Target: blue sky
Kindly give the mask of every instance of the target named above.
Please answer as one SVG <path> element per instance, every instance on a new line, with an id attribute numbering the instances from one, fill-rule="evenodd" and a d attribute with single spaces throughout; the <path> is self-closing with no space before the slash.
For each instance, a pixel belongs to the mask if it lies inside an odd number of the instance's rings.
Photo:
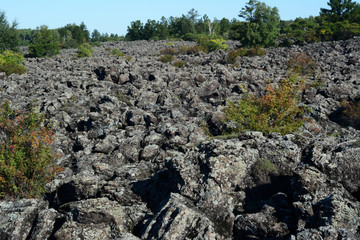
<path id="1" fill-rule="evenodd" d="M 201 16 L 207 14 L 212 21 L 215 18 L 220 19 L 224 17 L 230 19 L 235 18 L 239 19 L 238 13 L 248 0 L 178 0 L 176 1 L 166 0 L 73 0 L 2 0 L 0 7 L 0 11 L 5 11 L 7 19 L 11 22 L 15 20 L 19 23 L 18 28 L 35 28 L 41 25 L 46 25 L 50 28 L 56 28 L 64 26 L 69 23 L 74 23 L 79 24 L 83 21 L 91 32 L 96 28 L 102 33 L 112 33 L 121 35 L 125 35 L 127 31 L 127 27 L 131 21 L 140 20 L 145 23 L 149 19 L 159 20 L 163 15 L 167 18 L 171 16 L 178 17 L 186 13 L 192 8 L 196 9 Z M 328 0 L 261 0 L 268 5 L 279 9 L 281 19 L 286 20 L 302 17 L 317 16 L 321 8 L 328 8 L 327 4 Z"/>

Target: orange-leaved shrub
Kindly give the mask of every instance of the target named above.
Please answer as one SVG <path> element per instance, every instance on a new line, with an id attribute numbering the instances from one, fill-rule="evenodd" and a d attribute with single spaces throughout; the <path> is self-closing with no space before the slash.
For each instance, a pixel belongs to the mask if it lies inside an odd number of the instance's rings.
<path id="1" fill-rule="evenodd" d="M 48 127 L 44 126 L 44 117 L 32 110 L 28 110 L 24 112 L 12 110 L 8 101 L 7 101 L 0 106 L 0 198 L 28 198 L 37 197 L 45 192 L 45 184 L 52 180 L 62 169 L 55 164 L 56 154 L 53 153 L 52 146 L 54 139 L 54 132 Z"/>
<path id="2" fill-rule="evenodd" d="M 176 62 L 172 65 L 178 68 L 180 68 L 184 67 L 186 63 L 185 62 L 180 60 L 176 60 Z"/>
<path id="3" fill-rule="evenodd" d="M 274 132 L 278 132 L 284 135 L 295 131 L 303 125 L 305 108 L 300 105 L 300 99 L 299 94 L 304 89 L 305 81 L 299 78 L 298 75 L 292 74 L 287 78 L 280 82 L 279 86 L 275 88 L 268 85 L 266 89 L 266 94 L 258 98 L 246 93 L 246 97 L 238 102 L 231 102 L 230 100 L 224 110 L 225 116 L 224 122 L 231 126 L 231 122 L 236 123 L 227 131 L 232 132 L 238 132 L 246 130 L 260 131 L 265 133 Z"/>
<path id="4" fill-rule="evenodd" d="M 298 53 L 292 53 L 290 57 L 287 64 L 290 69 L 294 72 L 296 73 L 304 76 L 308 75 L 313 75 L 315 72 L 317 67 L 317 63 L 308 55 L 305 53 L 300 52 Z"/>
<path id="5" fill-rule="evenodd" d="M 348 101 L 344 100 L 341 102 L 341 106 L 342 106 L 344 110 L 343 109 L 342 119 L 345 124 L 353 127 L 357 129 L 360 129 L 360 101 Z"/>

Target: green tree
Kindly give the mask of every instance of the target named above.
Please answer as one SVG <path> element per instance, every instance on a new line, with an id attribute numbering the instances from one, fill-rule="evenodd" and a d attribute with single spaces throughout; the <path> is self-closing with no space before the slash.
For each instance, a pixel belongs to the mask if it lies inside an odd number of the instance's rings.
<path id="1" fill-rule="evenodd" d="M 17 25 L 17 21 L 13 21 L 11 26 L 7 20 L 4 12 L 0 11 L 0 53 L 6 50 L 11 50 L 15 51 L 18 50 L 19 42 L 18 33 L 16 29 Z"/>
<path id="2" fill-rule="evenodd" d="M 79 26 L 75 24 L 68 24 L 65 26 L 58 29 L 56 30 L 59 32 L 61 41 L 62 43 L 62 47 L 67 48 L 75 48 L 82 44 L 90 40 L 89 32 L 86 27 L 84 23 L 82 22 L 80 26 Z"/>
<path id="3" fill-rule="evenodd" d="M 85 42 L 89 42 L 90 40 L 90 33 L 86 26 L 84 22 L 81 22 L 80 26 L 79 26 L 82 32 L 85 39 Z"/>
<path id="4" fill-rule="evenodd" d="M 227 38 L 230 30 L 231 28 L 231 22 L 226 18 L 222 18 L 219 23 L 219 34 L 225 38 Z"/>
<path id="5" fill-rule="evenodd" d="M 357 14 L 359 14 L 359 4 L 356 3 L 351 0 L 331 0 L 326 4 L 331 8 L 329 9 L 320 8 L 320 16 L 324 18 L 328 21 L 333 23 L 342 21 L 347 20 L 350 22 L 352 22 L 358 18 Z"/>
<path id="6" fill-rule="evenodd" d="M 91 37 L 91 42 L 99 42 L 101 39 L 101 33 L 96 29 L 92 32 Z"/>
<path id="7" fill-rule="evenodd" d="M 127 30 L 126 39 L 132 41 L 137 40 L 141 40 L 143 37 L 143 27 L 144 29 L 143 23 L 139 20 L 131 22 L 130 26 L 128 26 Z"/>
<path id="8" fill-rule="evenodd" d="M 180 38 L 186 35 L 187 34 L 192 34 L 196 33 L 194 23 L 191 19 L 192 18 L 188 18 L 184 15 L 183 14 L 181 18 L 175 18 L 175 20 L 170 27 L 172 30 L 172 35 Z"/>
<path id="9" fill-rule="evenodd" d="M 142 33 L 142 38 L 146 40 L 154 39 L 155 38 L 156 40 L 157 30 L 157 25 L 155 20 L 151 20 L 149 18 L 144 26 Z"/>
<path id="10" fill-rule="evenodd" d="M 30 56 L 35 57 L 50 57 L 50 56 L 58 54 L 60 49 L 59 44 L 53 31 L 49 30 L 47 26 L 43 24 L 40 28 L 38 27 L 36 32 L 34 36 L 33 42 L 29 47 L 29 52 Z"/>
<path id="11" fill-rule="evenodd" d="M 191 20 L 195 25 L 198 20 L 198 18 L 200 15 L 197 10 L 196 10 L 193 8 L 189 10 L 187 15 L 186 17 L 190 20 Z"/>
<path id="12" fill-rule="evenodd" d="M 157 32 L 159 39 L 168 39 L 170 37 L 169 28 L 168 20 L 163 16 L 160 21 L 157 22 L 157 28 L 156 26 L 158 33 Z"/>
<path id="13" fill-rule="evenodd" d="M 34 32 L 36 32 L 32 29 L 19 29 L 18 31 L 17 29 L 19 36 L 19 41 L 21 46 L 28 46 L 32 40 L 33 38 Z"/>
<path id="14" fill-rule="evenodd" d="M 232 30 L 236 32 L 235 36 L 246 46 L 266 46 L 273 45 L 280 32 L 280 19 L 277 7 L 272 8 L 268 6 L 264 3 L 256 0 L 249 0 L 245 7 L 240 11 L 239 17 L 244 18 L 245 22 L 236 23 Z"/>

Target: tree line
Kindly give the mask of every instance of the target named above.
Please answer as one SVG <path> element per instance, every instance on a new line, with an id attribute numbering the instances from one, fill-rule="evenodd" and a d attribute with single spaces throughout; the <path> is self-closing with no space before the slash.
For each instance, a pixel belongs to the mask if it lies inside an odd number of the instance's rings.
<path id="1" fill-rule="evenodd" d="M 139 20 L 131 22 L 124 37 L 116 34 L 101 34 L 96 28 L 91 34 L 84 22 L 80 24 L 69 24 L 57 29 L 50 29 L 45 25 L 41 26 L 36 29 L 17 29 L 17 22 L 8 23 L 5 13 L 0 11 L 0 53 L 9 50 L 17 51 L 20 46 L 28 46 L 34 56 L 54 55 L 60 48 L 75 48 L 85 43 L 96 44 L 107 41 L 119 41 L 150 40 L 179 39 L 199 42 L 204 36 L 210 39 L 240 40 L 243 45 L 248 47 L 257 46 L 283 46 L 323 41 L 347 39 L 360 34 L 360 4 L 350 0 L 329 0 L 327 9 L 320 9 L 319 16 L 304 18 L 299 18 L 289 21 L 281 20 L 277 8 L 268 6 L 264 3 L 257 0 L 249 0 L 239 13 L 241 20 L 224 18 L 211 20 L 207 15 L 200 16 L 197 10 L 193 9 L 179 17 L 162 18 L 158 21 L 149 19 L 144 23 Z M 36 46 L 40 42 L 44 45 L 52 51 L 47 51 Z"/>
<path id="2" fill-rule="evenodd" d="M 146 23 L 143 23 L 139 20 L 131 22 L 127 29 L 126 40 L 149 40 L 178 39 L 189 40 L 193 41 L 197 39 L 202 35 L 207 35 L 211 37 L 233 40 L 240 40 L 244 46 L 272 46 L 277 45 L 284 46 L 293 44 L 312 43 L 310 42 L 349 39 L 349 38 L 360 35 L 360 4 L 350 0 L 330 0 L 328 3 L 329 9 L 320 9 L 319 16 L 304 18 L 296 18 L 295 20 L 285 21 L 280 19 L 279 13 L 276 7 L 271 8 L 264 3 L 257 0 L 249 0 L 245 7 L 243 7 L 238 15 L 242 20 L 222 18 L 221 20 L 216 19 L 211 21 L 206 14 L 201 17 L 195 9 L 191 9 L 187 14 L 180 17 L 173 17 L 167 18 L 163 17 L 158 21 L 148 19 Z"/>

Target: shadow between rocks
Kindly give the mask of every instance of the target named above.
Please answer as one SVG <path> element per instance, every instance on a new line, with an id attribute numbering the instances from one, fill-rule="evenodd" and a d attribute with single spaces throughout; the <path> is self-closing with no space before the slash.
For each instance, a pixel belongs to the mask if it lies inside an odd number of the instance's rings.
<path id="1" fill-rule="evenodd" d="M 180 175 L 176 170 L 172 169 L 165 169 L 157 172 L 152 178 L 145 180 L 132 183 L 132 187 L 131 190 L 140 197 L 143 202 L 146 202 L 151 211 L 155 213 L 161 208 L 161 204 L 163 200 L 168 199 L 171 193 L 179 193 L 179 187 L 185 184 Z"/>

